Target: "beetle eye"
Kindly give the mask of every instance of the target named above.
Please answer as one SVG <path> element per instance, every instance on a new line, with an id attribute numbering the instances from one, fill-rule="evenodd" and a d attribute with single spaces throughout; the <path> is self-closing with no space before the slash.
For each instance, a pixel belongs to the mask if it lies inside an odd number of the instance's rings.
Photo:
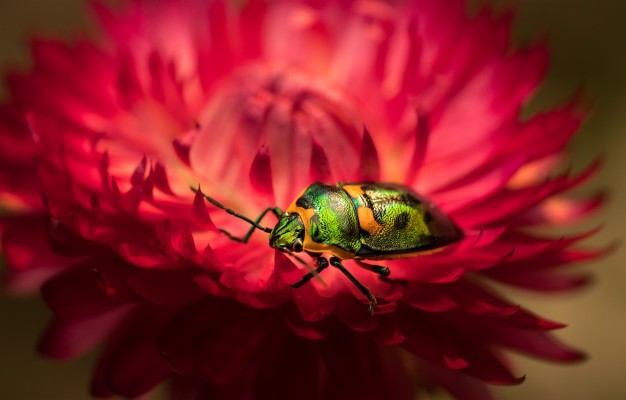
<path id="1" fill-rule="evenodd" d="M 302 252 L 303 250 L 303 244 L 301 240 L 300 239 L 296 239 L 293 243 L 292 248 L 294 252 Z"/>

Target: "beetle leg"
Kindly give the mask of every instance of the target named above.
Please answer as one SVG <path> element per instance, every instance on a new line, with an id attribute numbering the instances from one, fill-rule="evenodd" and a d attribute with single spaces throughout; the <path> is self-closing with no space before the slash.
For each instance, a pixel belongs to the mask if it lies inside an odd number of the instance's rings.
<path id="1" fill-rule="evenodd" d="M 388 267 L 387 267 L 365 263 L 357 260 L 357 264 L 363 268 L 382 276 L 385 277 L 389 276 L 391 272 L 390 271 Z"/>
<path id="2" fill-rule="evenodd" d="M 374 314 L 374 307 L 377 303 L 376 299 L 369 289 L 365 286 L 344 267 L 341 263 L 340 259 L 336 257 L 330 257 L 330 264 L 341 271 L 368 299 L 370 304 L 368 310 L 371 316 Z"/>
<path id="3" fill-rule="evenodd" d="M 219 231 L 227 235 L 231 240 L 243 243 L 247 243 L 255 230 L 260 226 L 259 223 L 268 212 L 271 211 L 278 217 L 282 216 L 282 211 L 276 207 L 268 207 L 259 215 L 252 226 L 246 234 L 242 237 L 238 237 L 231 234 L 227 231 L 223 229 L 219 229 Z M 271 232 L 271 228 L 265 228 L 261 227 L 264 231 L 268 232 L 264 229 L 269 229 L 269 232 Z M 226 209 L 227 213 L 229 211 Z"/>
<path id="4" fill-rule="evenodd" d="M 304 275 L 300 281 L 294 283 L 289 285 L 293 288 L 298 288 L 305 284 L 320 273 L 329 266 L 328 260 L 323 257 L 318 257 L 317 261 L 318 267 L 314 270 Z"/>

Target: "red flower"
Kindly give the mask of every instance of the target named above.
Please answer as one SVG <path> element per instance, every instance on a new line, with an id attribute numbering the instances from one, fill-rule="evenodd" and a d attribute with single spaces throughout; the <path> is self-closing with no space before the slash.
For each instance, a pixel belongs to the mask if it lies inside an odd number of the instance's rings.
<path id="1" fill-rule="evenodd" d="M 39 347 L 44 354 L 60 359 L 76 357 L 101 342 L 106 343 L 93 380 L 93 395 L 139 396 L 169 378 L 174 399 L 382 399 L 413 399 L 416 391 L 438 384 L 459 399 L 491 399 L 484 382 L 512 385 L 523 380 L 505 361 L 507 348 L 559 362 L 579 361 L 581 354 L 560 344 L 548 332 L 563 325 L 543 319 L 500 296 L 488 283 L 493 280 L 532 290 L 549 292 L 575 288 L 586 280 L 567 271 L 571 263 L 595 258 L 599 253 L 571 247 L 588 235 L 555 239 L 534 234 L 526 228 L 572 222 L 590 213 L 602 202 L 599 196 L 574 201 L 561 195 L 591 177 L 597 165 L 576 176 L 551 173 L 582 118 L 571 105 L 520 121 L 520 109 L 540 82 L 547 63 L 543 46 L 509 51 L 510 14 L 494 18 L 488 9 L 468 19 L 462 1 L 415 0 L 390 4 L 373 1 L 249 1 L 240 7 L 220 1 L 133 1 L 119 12 L 95 6 L 104 33 L 98 43 L 80 40 L 71 45 L 48 40 L 33 43 L 34 71 L 8 77 L 11 101 L 0 109 L 0 197 L 13 214 L 2 219 L 3 252 L 9 266 L 8 288 L 20 292 L 40 288 L 55 316 Z M 334 182 L 382 181 L 402 183 L 436 203 L 465 232 L 463 241 L 439 253 L 401 260 L 382 261 L 403 284 L 390 284 L 346 259 L 345 266 L 378 297 L 375 316 L 367 315 L 367 300 L 340 272 L 331 268 L 298 290 L 288 287 L 308 271 L 299 263 L 270 247 L 266 233 L 256 232 L 248 244 L 235 243 L 218 229 L 242 235 L 250 226 L 206 202 L 193 186 L 252 219 L 268 206 L 286 207 L 313 181 Z M 275 217 L 268 215 L 262 224 L 272 226 Z"/>

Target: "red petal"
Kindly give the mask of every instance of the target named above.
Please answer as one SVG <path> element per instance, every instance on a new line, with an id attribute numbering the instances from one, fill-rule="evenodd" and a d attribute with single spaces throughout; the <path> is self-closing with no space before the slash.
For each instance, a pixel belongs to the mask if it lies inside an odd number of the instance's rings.
<path id="1" fill-rule="evenodd" d="M 362 181 L 378 181 L 380 178 L 380 169 L 378 156 L 376 148 L 371 136 L 367 128 L 364 128 L 361 149 L 360 162 L 357 174 L 359 175 Z"/>

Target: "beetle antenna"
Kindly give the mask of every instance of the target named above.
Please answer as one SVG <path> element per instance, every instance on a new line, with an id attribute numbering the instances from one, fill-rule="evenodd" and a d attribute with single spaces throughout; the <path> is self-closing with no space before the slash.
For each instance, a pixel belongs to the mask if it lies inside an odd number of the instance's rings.
<path id="1" fill-rule="evenodd" d="M 238 213 L 233 210 L 226 207 L 222 204 L 216 200 L 209 196 L 203 193 L 200 188 L 190 187 L 193 192 L 196 193 L 200 192 L 200 194 L 210 202 L 210 203 L 219 208 L 234 216 L 247 222 L 254 227 L 267 233 L 271 233 L 272 229 L 267 227 L 263 227 L 256 222 L 248 218 L 243 215 Z"/>

